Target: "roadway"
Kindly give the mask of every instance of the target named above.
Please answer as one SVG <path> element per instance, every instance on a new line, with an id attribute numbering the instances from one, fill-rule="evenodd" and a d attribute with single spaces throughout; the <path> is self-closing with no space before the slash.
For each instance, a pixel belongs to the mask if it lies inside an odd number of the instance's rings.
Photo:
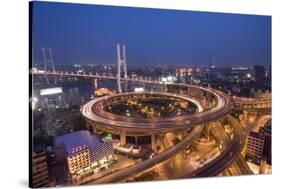
<path id="1" fill-rule="evenodd" d="M 134 118 L 112 114 L 104 111 L 102 107 L 103 102 L 109 99 L 124 96 L 133 95 L 150 94 L 154 94 L 152 93 L 122 93 L 120 94 L 116 94 L 95 99 L 87 103 L 81 108 L 81 112 L 84 117 L 90 121 L 96 124 L 102 125 L 101 127 L 107 128 L 111 130 L 119 131 L 123 130 L 127 132 L 143 132 L 147 131 L 154 132 L 167 132 L 182 129 L 186 129 L 187 126 L 191 127 L 209 122 L 217 119 L 225 115 L 230 111 L 231 105 L 230 99 L 223 95 L 218 93 L 213 93 L 217 96 L 217 101 L 216 106 L 212 108 L 205 111 L 202 107 L 199 101 L 194 98 L 183 96 L 167 93 L 154 93 L 155 94 L 167 96 L 173 96 L 178 98 L 182 98 L 193 103 L 197 105 L 198 109 L 198 112 L 191 115 L 176 116 L 171 118 L 151 119 L 144 119 Z"/>
<path id="2" fill-rule="evenodd" d="M 231 138 L 228 136 L 220 122 L 218 120 L 217 124 L 218 123 L 217 125 L 214 124 L 211 128 L 211 130 L 218 144 L 221 145 L 221 151 L 224 151 L 226 148 L 231 142 Z M 235 168 L 230 170 L 232 170 L 231 172 L 235 174 L 233 175 L 243 175 L 252 174 L 252 172 L 244 159 L 241 154 L 236 161 L 231 165 L 231 167 Z"/>
<path id="3" fill-rule="evenodd" d="M 251 98 L 233 97 L 232 99 L 234 100 L 235 104 L 235 109 L 249 112 L 253 112 L 265 114 L 271 114 L 271 110 L 272 104 L 271 100 L 256 100 Z"/>
<path id="4" fill-rule="evenodd" d="M 192 173 L 187 174 L 183 177 L 181 178 L 198 177 L 203 177 L 216 176 L 223 172 L 226 169 L 232 165 L 234 161 L 239 158 L 241 152 L 246 138 L 246 133 L 237 121 L 237 120 L 230 115 L 226 115 L 226 118 L 233 127 L 234 129 L 233 137 L 229 144 L 222 145 L 223 150 L 220 156 L 219 156 L 215 159 L 206 165 L 196 170 Z M 219 136 L 221 132 L 217 132 Z M 224 139 L 223 135 L 218 137 L 223 137 Z"/>
<path id="5" fill-rule="evenodd" d="M 204 127 L 205 126 L 196 126 L 191 132 L 189 136 L 185 138 L 177 144 L 171 147 L 162 153 L 153 157 L 150 159 L 141 162 L 135 165 L 125 169 L 119 171 L 109 175 L 93 181 L 88 183 L 96 183 L 94 184 L 103 183 L 112 183 L 120 181 L 132 176 L 151 167 L 164 161 L 170 158 L 175 154 L 180 151 L 191 145 L 193 141 L 197 139 L 201 133 Z"/>
<path id="6" fill-rule="evenodd" d="M 190 85 L 184 84 L 168 84 L 182 87 L 191 88 L 203 90 L 214 95 L 217 102 L 215 107 L 209 110 L 197 113 L 194 117 L 189 119 L 189 125 L 197 126 L 191 131 L 189 136 L 185 138 L 177 144 L 164 152 L 138 164 L 122 170 L 101 178 L 92 182 L 93 183 L 108 183 L 117 182 L 138 173 L 172 157 L 175 154 L 181 150 L 192 144 L 193 141 L 198 138 L 204 127 L 204 126 L 199 124 L 210 122 L 217 119 L 225 115 L 234 129 L 233 138 L 230 143 L 222 153 L 222 154 L 212 161 L 206 165 L 198 169 L 190 174 L 185 175 L 183 178 L 190 177 L 200 177 L 215 176 L 219 174 L 224 170 L 230 166 L 240 155 L 246 137 L 246 133 L 237 121 L 231 116 L 226 114 L 230 111 L 231 107 L 231 101 L 229 96 L 219 91 L 213 89 Z M 32 73 L 35 74 L 41 74 L 65 76 L 86 77 L 92 78 L 111 79 L 117 80 L 117 77 L 107 76 L 79 74 L 57 73 Z M 121 78 L 121 80 L 135 81 L 144 83 L 159 84 L 164 84 L 158 81 L 145 80 L 132 78 Z M 82 112 L 90 113 L 90 106 L 82 106 Z M 105 124 L 109 123 L 107 119 L 104 119 L 99 121 L 105 121 Z M 181 126 L 186 127 L 186 122 Z M 116 123 L 112 124 L 113 127 Z"/>

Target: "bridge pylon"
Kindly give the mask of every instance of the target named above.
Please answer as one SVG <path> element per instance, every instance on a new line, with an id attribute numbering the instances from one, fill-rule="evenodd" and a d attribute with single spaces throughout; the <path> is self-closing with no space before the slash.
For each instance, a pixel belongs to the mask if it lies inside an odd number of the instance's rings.
<path id="1" fill-rule="evenodd" d="M 52 51 L 52 49 L 51 48 L 45 49 L 46 48 L 41 48 L 42 52 L 44 67 L 44 73 L 47 84 L 50 84 L 48 77 L 47 78 L 48 65 L 50 65 L 53 72 L 57 71 L 56 70 L 54 64 L 53 56 Z M 57 83 L 57 79 L 55 75 L 55 84 Z M 48 57 L 47 55 L 48 52 Z"/>
<path id="2" fill-rule="evenodd" d="M 98 88 L 98 79 L 96 78 L 95 77 L 93 81 L 94 87 L 94 89 L 97 90 Z"/>
<path id="3" fill-rule="evenodd" d="M 123 67 L 124 77 L 125 78 L 127 78 L 127 71 L 126 54 L 126 46 L 124 45 L 122 45 L 118 43 L 117 46 L 117 78 L 118 92 L 121 93 L 122 93 L 121 80 L 121 70 Z M 125 91 L 127 91 L 127 80 L 125 80 Z"/>

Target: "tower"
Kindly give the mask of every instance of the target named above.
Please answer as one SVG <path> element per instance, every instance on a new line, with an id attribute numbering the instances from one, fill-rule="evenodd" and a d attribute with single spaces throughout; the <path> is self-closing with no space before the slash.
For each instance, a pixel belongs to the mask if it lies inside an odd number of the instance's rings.
<path id="1" fill-rule="evenodd" d="M 121 70 L 123 67 L 124 77 L 125 78 L 127 78 L 127 72 L 126 55 L 126 49 L 125 45 L 117 44 L 117 79 L 118 89 L 119 93 L 122 93 L 121 80 Z M 125 82 L 125 92 L 127 89 L 127 79 Z"/>
<path id="2" fill-rule="evenodd" d="M 213 64 L 212 66 L 212 54 L 209 54 L 208 65 L 209 68 L 212 68 Z"/>
<path id="3" fill-rule="evenodd" d="M 209 54 L 208 62 L 207 73 L 208 80 L 210 80 L 210 72 L 213 67 L 212 56 L 212 54 Z"/>
<path id="4" fill-rule="evenodd" d="M 42 52 L 44 66 L 45 78 L 47 82 L 47 84 L 51 84 L 50 83 L 47 76 L 48 66 L 48 65 L 51 66 L 52 71 L 54 72 L 56 71 L 55 68 L 54 63 L 53 56 L 51 48 L 45 49 L 46 48 L 41 48 Z M 56 85 L 57 79 L 55 76 L 55 81 L 54 81 Z M 48 55 L 47 57 L 46 51 L 47 50 Z"/>

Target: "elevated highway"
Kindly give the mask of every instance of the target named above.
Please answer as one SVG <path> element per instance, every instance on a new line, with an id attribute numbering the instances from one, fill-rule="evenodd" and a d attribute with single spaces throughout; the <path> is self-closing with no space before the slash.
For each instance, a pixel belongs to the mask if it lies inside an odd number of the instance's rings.
<path id="1" fill-rule="evenodd" d="M 200 177 L 202 177 L 217 176 L 233 164 L 239 157 L 246 139 L 246 133 L 242 127 L 240 125 L 237 120 L 230 115 L 226 115 L 226 118 L 233 127 L 234 131 L 232 140 L 229 144 L 223 145 L 224 150 L 222 151 L 221 155 L 216 158 L 212 161 L 206 165 L 198 169 L 193 172 L 188 174 L 181 178 Z M 218 136 L 219 134 L 221 132 L 218 132 Z"/>
<path id="2" fill-rule="evenodd" d="M 125 169 L 119 171 L 101 178 L 93 181 L 92 183 L 98 184 L 101 183 L 112 183 L 121 181 L 136 174 L 149 168 L 170 158 L 179 151 L 180 151 L 191 145 L 193 141 L 197 139 L 201 133 L 204 128 L 204 126 L 196 126 L 191 132 L 189 136 L 185 138 L 177 144 L 169 148 L 169 149 L 162 153 L 142 162 Z"/>
<path id="3" fill-rule="evenodd" d="M 165 93 L 123 93 L 119 94 L 116 94 L 109 96 L 102 97 L 91 101 L 86 104 L 81 108 L 81 112 L 84 117 L 95 124 L 102 125 L 103 128 L 112 131 L 120 132 L 123 131 L 136 133 L 139 132 L 161 133 L 172 132 L 170 131 L 180 130 L 199 125 L 215 120 L 223 116 L 229 112 L 230 108 L 230 103 L 229 99 L 225 96 L 215 93 L 213 94 L 216 96 L 217 102 L 212 109 L 205 111 L 199 102 L 195 98 L 191 98 L 175 94 Z M 167 97 L 172 96 L 185 99 L 192 102 L 198 106 L 198 112 L 190 115 L 178 116 L 173 117 L 169 118 L 153 119 L 139 119 L 133 118 L 107 113 L 102 110 L 102 103 L 106 100 L 118 97 L 125 97 L 129 95 L 141 95 L 144 94 L 153 94 L 162 95 Z"/>
<path id="4" fill-rule="evenodd" d="M 151 167 L 168 159 L 181 150 L 190 145 L 194 140 L 198 138 L 204 128 L 204 124 L 218 119 L 225 116 L 234 129 L 233 138 L 223 151 L 217 158 L 206 165 L 189 174 L 186 175 L 182 178 L 195 177 L 199 177 L 216 176 L 233 164 L 239 157 L 246 138 L 247 134 L 236 120 L 232 116 L 228 115 L 232 107 L 232 101 L 229 96 L 220 91 L 209 88 L 202 88 L 202 87 L 184 84 L 168 84 L 157 81 L 147 80 L 132 78 L 121 78 L 121 80 L 134 81 L 144 83 L 148 83 L 162 85 L 169 85 L 178 87 L 179 89 L 193 89 L 190 91 L 203 91 L 209 95 L 212 95 L 215 99 L 216 104 L 214 104 L 206 110 L 198 112 L 195 116 L 186 118 L 181 118 L 182 120 L 174 126 L 179 128 L 194 127 L 190 134 L 181 141 L 164 152 L 153 157 L 147 160 L 130 167 L 106 176 L 92 182 L 93 183 L 109 183 L 121 181 L 133 175 L 138 172 L 143 171 Z M 117 77 L 110 76 L 92 75 L 57 72 L 50 72 L 48 73 L 31 73 L 34 74 L 43 74 L 61 76 L 69 76 L 89 78 L 111 79 L 116 81 Z M 117 122 L 99 117 L 98 121 L 105 125 L 109 125 L 111 127 L 116 127 L 120 126 L 127 129 L 131 127 L 130 122 L 124 126 L 122 122 Z M 96 101 L 91 101 L 82 107 L 81 111 L 86 118 L 90 120 L 92 119 L 91 108 Z M 155 130 L 160 129 L 154 126 L 149 129 Z M 171 123 L 167 123 L 166 127 L 171 127 Z M 142 125 L 137 129 L 143 129 Z M 96 122 L 96 117 L 92 121 Z M 191 96 L 191 94 L 186 94 Z M 165 125 L 163 125 L 165 129 Z"/>
<path id="5" fill-rule="evenodd" d="M 271 114 L 272 105 L 272 101 L 270 100 L 257 100 L 249 98 L 233 97 L 234 105 L 234 109 L 237 110 L 250 112 L 254 112 L 260 114 Z"/>
<path id="6" fill-rule="evenodd" d="M 211 127 L 211 131 L 216 140 L 218 145 L 220 146 L 220 150 L 223 151 L 224 151 L 231 142 L 231 138 L 230 137 L 225 131 L 223 127 L 219 121 L 217 121 L 217 124 L 213 124 L 213 127 Z M 241 154 L 236 161 L 230 166 L 235 168 L 233 169 L 229 169 L 232 170 L 233 170 L 232 175 L 243 175 L 252 174 L 252 172 L 244 159 Z M 237 121 L 236 124 L 238 123 Z M 241 125 L 240 127 L 242 127 Z"/>

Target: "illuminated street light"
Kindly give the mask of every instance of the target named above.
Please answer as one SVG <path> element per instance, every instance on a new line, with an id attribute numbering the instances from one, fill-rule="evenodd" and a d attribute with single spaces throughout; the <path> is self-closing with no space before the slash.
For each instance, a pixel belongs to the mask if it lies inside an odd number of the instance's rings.
<path id="1" fill-rule="evenodd" d="M 32 97 L 31 101 L 32 109 L 33 110 L 34 110 L 38 101 L 38 98 L 36 97 Z"/>
<path id="2" fill-rule="evenodd" d="M 37 97 L 33 97 L 33 101 L 36 102 L 38 102 L 38 98 Z"/>

